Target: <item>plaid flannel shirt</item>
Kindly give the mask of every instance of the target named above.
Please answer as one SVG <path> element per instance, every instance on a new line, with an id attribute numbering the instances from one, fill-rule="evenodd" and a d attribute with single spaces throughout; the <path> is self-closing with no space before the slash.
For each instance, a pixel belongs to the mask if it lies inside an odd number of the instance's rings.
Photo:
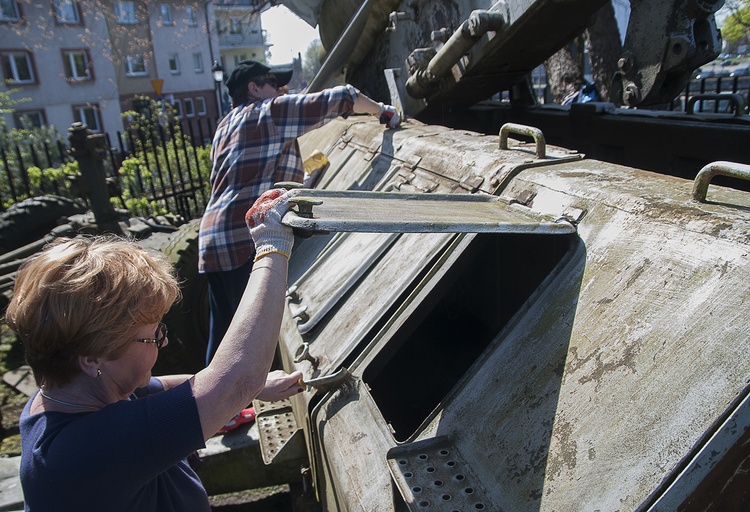
<path id="1" fill-rule="evenodd" d="M 255 248 L 244 219 L 245 213 L 259 196 L 278 182 L 287 181 L 302 182 L 304 177 L 303 162 L 296 138 L 340 116 L 348 117 L 353 111 L 353 105 L 359 93 L 356 88 L 349 85 L 336 87 L 312 94 L 291 94 L 253 103 L 247 103 L 235 108 L 221 120 L 214 137 L 211 151 L 212 171 L 210 179 L 211 197 L 202 218 L 199 235 L 199 273 L 227 271 L 238 268 L 254 256 Z"/>

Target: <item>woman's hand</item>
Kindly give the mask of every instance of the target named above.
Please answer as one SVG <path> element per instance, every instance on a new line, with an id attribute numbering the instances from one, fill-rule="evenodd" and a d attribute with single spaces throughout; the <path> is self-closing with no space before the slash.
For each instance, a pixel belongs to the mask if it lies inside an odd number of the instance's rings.
<path id="1" fill-rule="evenodd" d="M 302 392 L 305 388 L 298 383 L 302 377 L 302 372 L 296 371 L 289 374 L 281 370 L 274 370 L 269 373 L 263 391 L 258 395 L 258 399 L 265 401 L 272 402 L 281 400 Z"/>
<path id="2" fill-rule="evenodd" d="M 268 253 L 281 253 L 289 260 L 294 240 L 293 230 L 281 223 L 283 217 L 289 208 L 288 200 L 298 194 L 299 190 L 271 189 L 262 194 L 255 202 L 245 215 L 245 219 L 256 248 L 255 261 Z"/>

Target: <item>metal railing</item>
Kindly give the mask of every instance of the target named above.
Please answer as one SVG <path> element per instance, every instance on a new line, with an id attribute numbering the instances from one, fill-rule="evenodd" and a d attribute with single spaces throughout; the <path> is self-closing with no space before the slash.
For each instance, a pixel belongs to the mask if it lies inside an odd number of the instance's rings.
<path id="1" fill-rule="evenodd" d="M 201 216 L 207 202 L 208 194 L 206 161 L 202 166 L 199 153 L 209 146 L 215 129 L 208 118 L 183 121 L 179 129 L 172 125 L 158 126 L 148 132 L 139 128 L 132 128 L 118 133 L 115 145 L 106 134 L 107 151 L 104 166 L 111 196 L 115 198 L 121 208 L 127 208 L 127 198 L 145 198 L 148 204 L 157 205 L 188 220 Z M 31 169 L 36 168 L 40 170 L 54 169 L 75 161 L 71 155 L 69 145 L 61 141 L 51 143 L 26 141 L 0 147 L 0 211 L 5 211 L 7 207 L 24 199 L 49 194 L 86 200 L 75 180 L 63 172 L 42 172 L 32 177 Z M 127 176 L 123 171 L 122 164 L 129 159 L 137 159 L 137 164 L 129 166 Z"/>

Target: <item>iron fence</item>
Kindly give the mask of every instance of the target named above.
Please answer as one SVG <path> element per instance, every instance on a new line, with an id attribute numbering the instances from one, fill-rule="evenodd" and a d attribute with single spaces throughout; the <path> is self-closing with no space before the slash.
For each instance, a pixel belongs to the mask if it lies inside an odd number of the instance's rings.
<path id="1" fill-rule="evenodd" d="M 750 95 L 750 75 L 737 75 L 733 76 L 717 76 L 697 78 L 690 81 L 683 92 L 670 103 L 670 110 L 676 110 L 688 112 L 725 113 L 735 113 L 735 115 L 748 114 L 748 99 Z M 741 102 L 734 101 L 732 96 L 741 98 Z"/>
<path id="2" fill-rule="evenodd" d="M 184 120 L 180 126 L 158 124 L 150 129 L 132 127 L 124 132 L 117 132 L 115 144 L 105 135 L 107 153 L 103 163 L 111 196 L 119 207 L 135 210 L 137 214 L 146 216 L 164 211 L 179 215 L 188 220 L 199 217 L 207 204 L 209 167 L 208 152 L 215 127 L 208 118 Z M 48 141 L 36 142 L 24 141 L 0 145 L 0 211 L 4 211 L 11 205 L 27 198 L 50 194 L 86 201 L 86 196 L 80 189 L 75 179 L 61 167 L 75 162 L 66 143 L 58 139 L 52 143 Z"/>
<path id="3" fill-rule="evenodd" d="M 45 179 L 45 175 L 40 175 L 33 179 L 29 169 L 43 169 L 59 167 L 64 163 L 72 160 L 63 141 L 33 140 L 26 140 L 21 142 L 0 144 L 0 163 L 3 171 L 0 175 L 0 208 L 4 211 L 7 205 L 14 203 L 23 198 L 37 195 L 52 194 L 61 195 L 65 183 L 52 179 Z"/>

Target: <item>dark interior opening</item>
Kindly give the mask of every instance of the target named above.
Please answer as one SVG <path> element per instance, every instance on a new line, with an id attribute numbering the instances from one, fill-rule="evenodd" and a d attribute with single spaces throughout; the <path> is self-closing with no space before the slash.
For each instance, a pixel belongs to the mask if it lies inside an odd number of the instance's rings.
<path id="1" fill-rule="evenodd" d="M 439 281 L 365 370 L 363 378 L 386 421 L 393 427 L 395 440 L 405 441 L 412 435 L 461 378 L 508 322 L 558 264 L 572 244 L 570 236 L 556 235 L 507 234 L 479 234 L 470 244 L 454 264 L 440 277 Z"/>

